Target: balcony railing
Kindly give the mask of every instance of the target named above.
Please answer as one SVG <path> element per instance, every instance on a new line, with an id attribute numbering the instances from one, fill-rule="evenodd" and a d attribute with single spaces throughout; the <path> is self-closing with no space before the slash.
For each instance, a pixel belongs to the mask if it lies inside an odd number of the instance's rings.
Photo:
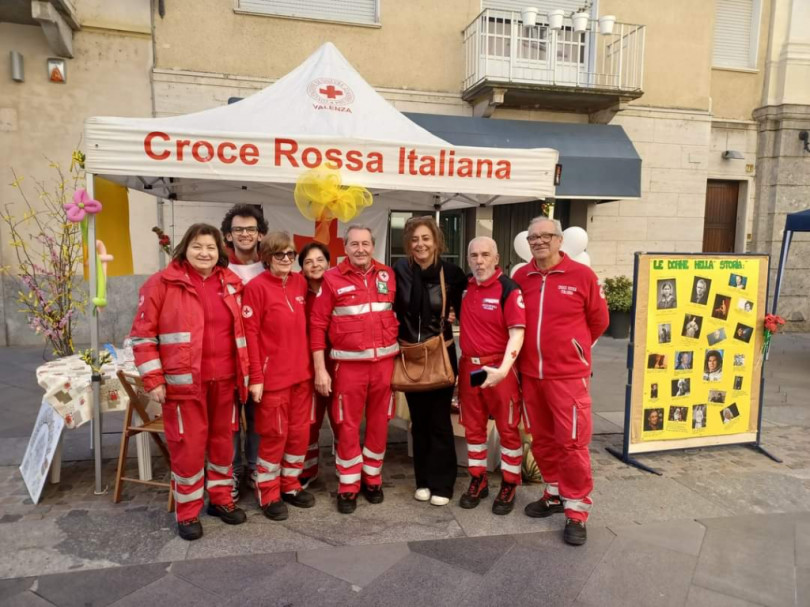
<path id="1" fill-rule="evenodd" d="M 586 32 L 576 33 L 570 18 L 566 17 L 560 30 L 549 29 L 546 15 L 537 15 L 537 25 L 529 27 L 523 25 L 520 12 L 485 9 L 464 31 L 464 47 L 466 68 L 463 89 L 469 91 L 485 81 L 490 84 L 505 83 L 570 87 L 603 91 L 638 93 L 642 92 L 645 36 L 645 26 L 621 23 L 615 23 L 611 34 L 600 34 L 597 20 L 590 20 Z"/>

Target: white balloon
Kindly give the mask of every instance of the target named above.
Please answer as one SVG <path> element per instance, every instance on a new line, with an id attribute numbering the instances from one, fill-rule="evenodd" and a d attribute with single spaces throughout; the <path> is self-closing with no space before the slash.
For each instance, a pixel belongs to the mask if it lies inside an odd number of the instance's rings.
<path id="1" fill-rule="evenodd" d="M 527 262 L 532 259 L 531 251 L 527 239 L 528 231 L 522 231 L 516 235 L 513 242 L 514 250 L 520 258 Z"/>
<path id="2" fill-rule="evenodd" d="M 589 255 L 587 251 L 583 251 L 583 252 L 576 256 L 572 258 L 575 261 L 589 267 L 591 266 L 591 260 Z"/>
<path id="3" fill-rule="evenodd" d="M 515 273 L 521 268 L 526 265 L 528 264 L 526 263 L 518 263 L 513 266 L 510 272 L 510 277 L 514 277 Z"/>
<path id="4" fill-rule="evenodd" d="M 563 233 L 563 242 L 561 248 L 562 251 L 573 258 L 586 250 L 588 243 L 588 236 L 586 231 L 580 227 L 574 226 L 566 229 Z"/>

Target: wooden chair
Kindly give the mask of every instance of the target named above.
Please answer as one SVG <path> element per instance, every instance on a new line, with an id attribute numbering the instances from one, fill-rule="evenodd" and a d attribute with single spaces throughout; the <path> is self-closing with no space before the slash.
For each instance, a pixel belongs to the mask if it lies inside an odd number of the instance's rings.
<path id="1" fill-rule="evenodd" d="M 167 510 L 171 512 L 174 507 L 174 496 L 169 483 L 124 476 L 126 462 L 130 437 L 145 432 L 151 435 L 161 452 L 170 470 L 170 456 L 166 445 L 160 435 L 164 434 L 164 423 L 162 417 L 151 418 L 145 409 L 149 400 L 139 376 L 118 370 L 117 375 L 123 388 L 129 397 L 129 403 L 126 409 L 125 413 L 121 443 L 115 482 L 114 503 L 120 502 L 123 482 L 131 482 L 160 487 L 169 488 L 169 493 Z M 132 424 L 133 412 L 137 412 L 143 424 L 139 426 Z"/>

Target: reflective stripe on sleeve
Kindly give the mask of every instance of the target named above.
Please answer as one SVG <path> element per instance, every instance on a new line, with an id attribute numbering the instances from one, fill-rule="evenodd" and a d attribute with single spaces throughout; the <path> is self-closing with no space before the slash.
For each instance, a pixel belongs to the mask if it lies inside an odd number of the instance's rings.
<path id="1" fill-rule="evenodd" d="M 174 385 L 191 385 L 193 382 L 192 378 L 192 374 L 180 374 L 176 375 L 166 374 L 164 376 L 167 384 Z"/>
<path id="2" fill-rule="evenodd" d="M 386 347 L 377 348 L 377 356 L 385 356 L 399 352 L 400 348 L 398 342 Z"/>
<path id="3" fill-rule="evenodd" d="M 137 366 L 138 373 L 142 376 L 150 372 L 158 370 L 162 370 L 162 364 L 160 358 L 156 358 L 145 362 Z"/>
<path id="4" fill-rule="evenodd" d="M 160 334 L 158 337 L 160 343 L 165 344 L 171 344 L 190 343 L 191 339 L 191 332 L 177 332 L 175 333 L 170 333 Z"/>
<path id="5" fill-rule="evenodd" d="M 131 342 L 133 347 L 134 347 L 146 344 L 157 344 L 159 339 L 152 337 L 131 337 Z"/>

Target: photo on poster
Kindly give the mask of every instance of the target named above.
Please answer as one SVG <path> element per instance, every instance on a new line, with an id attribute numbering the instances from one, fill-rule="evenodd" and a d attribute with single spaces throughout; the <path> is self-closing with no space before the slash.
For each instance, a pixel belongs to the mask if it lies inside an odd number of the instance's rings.
<path id="1" fill-rule="evenodd" d="M 690 394 L 690 378 L 681 378 L 679 379 L 673 379 L 671 382 L 671 396 L 674 397 L 686 396 Z"/>
<path id="2" fill-rule="evenodd" d="M 734 379 L 733 385 L 733 389 L 737 391 L 742 390 L 743 378 L 743 376 L 735 376 Z"/>
<path id="3" fill-rule="evenodd" d="M 749 343 L 753 333 L 753 327 L 745 325 L 742 323 L 738 323 L 735 329 L 734 334 L 734 339 L 745 342 L 745 343 Z"/>
<path id="4" fill-rule="evenodd" d="M 666 354 L 650 354 L 648 357 L 647 369 L 667 369 L 666 360 Z"/>
<path id="5" fill-rule="evenodd" d="M 657 301 L 657 309 L 673 309 L 677 307 L 676 287 L 676 279 L 665 279 L 663 280 L 658 280 L 657 287 L 658 298 Z"/>
<path id="6" fill-rule="evenodd" d="M 675 370 L 693 370 L 693 351 L 676 351 L 675 360 Z"/>
<path id="7" fill-rule="evenodd" d="M 715 298 L 711 316 L 721 320 L 726 320 L 728 316 L 731 300 L 732 299 L 728 296 L 718 294 Z"/>
<path id="8" fill-rule="evenodd" d="M 681 335 L 688 338 L 699 338 L 701 331 L 703 319 L 701 316 L 687 314 L 685 316 L 684 323 Z"/>
<path id="9" fill-rule="evenodd" d="M 712 332 L 707 335 L 708 345 L 712 346 L 726 339 L 726 335 L 725 328 L 721 327 Z"/>
<path id="10" fill-rule="evenodd" d="M 754 306 L 753 302 L 749 300 L 741 298 L 738 302 L 738 309 L 742 311 L 747 313 L 752 311 Z"/>
<path id="11" fill-rule="evenodd" d="M 745 355 L 743 354 L 735 354 L 734 357 L 733 362 L 733 366 L 738 367 L 746 366 L 745 365 Z"/>
<path id="12" fill-rule="evenodd" d="M 694 304 L 704 305 L 708 303 L 708 299 L 711 282 L 711 279 L 700 277 L 695 277 L 693 283 L 692 294 L 690 300 Z"/>
<path id="13" fill-rule="evenodd" d="M 669 411 L 669 415 L 668 420 L 674 422 L 682 422 L 687 421 L 688 410 L 688 406 L 670 406 Z"/>
<path id="14" fill-rule="evenodd" d="M 747 285 L 747 277 L 737 274 L 731 273 L 729 281 L 729 286 L 735 288 L 741 289 L 745 289 Z"/>
<path id="15" fill-rule="evenodd" d="M 724 408 L 720 411 L 720 415 L 723 423 L 726 424 L 732 421 L 737 418 L 740 414 L 736 403 L 732 403 L 732 404 Z"/>
<path id="16" fill-rule="evenodd" d="M 692 407 L 692 429 L 702 429 L 706 427 L 706 404 L 697 404 Z"/>
<path id="17" fill-rule="evenodd" d="M 658 326 L 658 343 L 662 344 L 671 343 L 671 323 L 660 323 Z"/>
<path id="18" fill-rule="evenodd" d="M 707 349 L 705 354 L 703 379 L 707 381 L 722 381 L 723 350 L 713 349 Z"/>
<path id="19" fill-rule="evenodd" d="M 644 431 L 659 431 L 663 430 L 664 408 L 652 408 L 654 409 L 649 409 L 644 412 L 644 422 L 643 427 Z"/>
<path id="20" fill-rule="evenodd" d="M 658 383 L 653 383 L 651 384 L 650 393 L 650 398 L 653 399 L 657 399 L 658 397 Z"/>
<path id="21" fill-rule="evenodd" d="M 719 403 L 721 404 L 725 402 L 726 392 L 718 390 L 709 390 L 708 394 L 708 398 L 709 402 L 714 403 Z"/>

